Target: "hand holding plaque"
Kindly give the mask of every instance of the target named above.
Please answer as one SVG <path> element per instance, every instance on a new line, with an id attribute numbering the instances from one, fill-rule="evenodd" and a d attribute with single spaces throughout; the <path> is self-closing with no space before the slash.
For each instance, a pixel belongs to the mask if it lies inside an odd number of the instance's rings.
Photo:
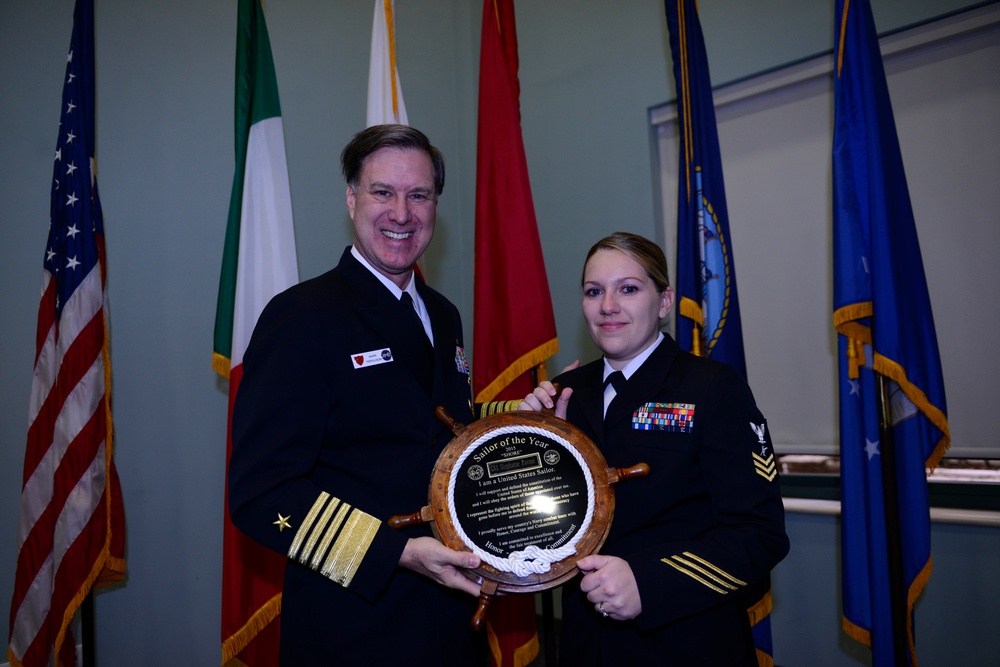
<path id="1" fill-rule="evenodd" d="M 399 528 L 413 523 L 432 522 L 432 531 L 448 548 L 473 551 L 483 562 L 473 573 L 482 578 L 480 604 L 471 624 L 478 629 L 482 624 L 490 600 L 495 593 L 528 593 L 555 587 L 576 574 L 576 560 L 599 550 L 607 536 L 614 512 L 614 493 L 611 485 L 621 480 L 648 474 L 648 465 L 640 463 L 628 469 L 609 468 L 597 447 L 574 425 L 543 412 L 523 411 L 500 413 L 477 421 L 467 427 L 453 420 L 442 407 L 436 412 L 456 436 L 439 456 L 431 475 L 428 505 L 415 514 L 390 517 L 389 525 Z"/>

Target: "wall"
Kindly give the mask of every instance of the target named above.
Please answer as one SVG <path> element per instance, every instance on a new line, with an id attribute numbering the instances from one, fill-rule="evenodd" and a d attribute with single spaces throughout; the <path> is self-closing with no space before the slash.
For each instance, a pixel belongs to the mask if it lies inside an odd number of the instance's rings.
<path id="1" fill-rule="evenodd" d="M 236 8 L 232 2 L 96 0 L 99 182 L 108 237 L 117 457 L 127 514 L 129 575 L 123 587 L 97 596 L 98 659 L 101 664 L 214 664 L 218 660 L 226 391 L 209 366 L 217 284 L 233 166 L 232 106 Z M 542 0 L 518 3 L 523 131 L 562 348 L 552 366 L 594 355 L 580 324 L 576 295 L 581 258 L 593 240 L 619 227 L 655 236 L 658 223 L 647 109 L 674 97 L 661 1 Z M 15 559 L 15 534 L 42 253 L 46 237 L 50 170 L 73 7 L 69 0 L 8 0 L 0 4 L 0 200 L 4 201 L 0 261 L 0 308 L 5 320 L 0 336 L 0 627 L 7 628 Z M 268 0 L 265 4 L 284 117 L 301 277 L 317 276 L 334 262 L 350 236 L 337 160 L 342 145 L 363 123 L 372 0 Z M 441 147 L 448 161 L 448 182 L 440 208 L 438 236 L 428 258 L 430 280 L 471 316 L 476 101 L 481 4 L 459 0 L 400 1 L 397 6 L 401 79 L 410 118 Z M 832 48 L 833 18 L 826 3 L 717 1 L 700 3 L 715 83 L 724 83 Z M 812 636 L 790 619 L 835 613 L 836 596 L 829 587 L 813 596 L 802 594 L 804 582 L 836 578 L 834 526 L 803 526 L 790 516 L 794 552 L 775 576 L 779 598 L 774 635 L 779 647 Z M 883 0 L 875 4 L 879 30 L 892 30 L 971 4 L 966 0 L 927 0 L 905 3 Z M 934 548 L 982 567 L 973 550 L 996 537 L 969 529 L 969 535 L 940 534 Z M 962 598 L 941 586 L 935 609 L 965 609 Z M 841 644 L 835 620 L 815 629 L 816 636 Z M 819 574 L 805 555 L 828 554 Z M 836 648 L 829 658 L 839 664 L 854 664 Z"/>
<path id="2" fill-rule="evenodd" d="M 749 377 L 762 410 L 773 425 L 772 439 L 778 453 L 836 454 L 838 449 L 836 341 L 832 324 L 833 258 L 831 250 L 833 198 L 832 190 L 833 56 L 828 54 L 715 89 L 714 100 L 724 167 Z M 1000 171 L 1000 133 L 993 114 L 1000 100 L 1000 5 L 990 5 L 893 34 L 881 40 L 884 65 L 937 333 L 952 437 L 951 457 L 1000 458 L 1000 417 L 991 408 L 991 395 L 983 390 L 1000 364 L 1000 350 L 979 343 L 983 332 L 1000 329 L 1000 303 L 992 296 L 1000 271 L 992 255 L 1000 243 L 998 220 L 1000 193 L 991 185 Z M 676 104 L 667 104 L 650 111 L 659 147 L 666 248 L 671 258 L 675 256 L 678 167 Z M 975 326 L 958 326 L 974 314 Z"/>
<path id="3" fill-rule="evenodd" d="M 1000 637 L 995 633 L 1000 607 L 995 591 L 1000 590 L 1000 575 L 991 564 L 1000 550 L 1000 529 L 948 523 L 932 523 L 933 574 L 915 607 L 915 632 L 918 659 L 921 665 L 983 666 L 1000 664 Z M 844 667 L 871 664 L 871 655 L 867 648 L 847 636 L 841 629 L 839 558 L 840 554 L 839 517 L 793 512 L 786 514 L 786 529 L 792 544 L 790 554 L 774 571 L 772 577 L 773 612 L 772 625 L 776 664 L 788 667 Z"/>

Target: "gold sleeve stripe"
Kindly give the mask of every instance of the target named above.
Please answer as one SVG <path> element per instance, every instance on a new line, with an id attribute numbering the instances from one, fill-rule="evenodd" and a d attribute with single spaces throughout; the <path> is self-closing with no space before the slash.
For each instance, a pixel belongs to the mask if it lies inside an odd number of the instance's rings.
<path id="1" fill-rule="evenodd" d="M 359 510 L 355 509 L 351 514 L 335 542 L 320 572 L 325 576 L 345 587 L 349 586 L 375 535 L 380 524 L 379 520 Z"/>
<path id="2" fill-rule="evenodd" d="M 302 544 L 309 534 L 311 530 L 312 525 L 321 509 L 329 497 L 328 492 L 321 492 L 313 504 L 306 517 L 299 527 L 294 537 L 288 552 L 288 558 L 295 559 Z"/>
<path id="3" fill-rule="evenodd" d="M 313 555 L 312 560 L 309 566 L 315 571 L 319 569 L 324 555 L 325 555 L 333 539 L 351 508 L 350 504 L 344 503 L 339 503 L 336 515 L 330 525 L 323 534 L 322 540 Z M 305 554 L 303 554 L 303 563 L 304 565 Z M 333 503 L 331 503 L 331 511 Z"/>
<path id="4" fill-rule="evenodd" d="M 299 555 L 300 562 L 305 563 L 313 552 L 315 546 L 320 537 L 324 534 L 324 530 L 328 523 L 334 511 L 341 503 L 338 498 L 333 497 L 324 509 L 320 517 L 316 522 L 301 553 Z"/>
<path id="5" fill-rule="evenodd" d="M 516 411 L 521 403 L 521 399 L 515 400 L 501 401 L 494 401 L 477 404 L 477 418 L 484 418 L 498 413 Z"/>
<path id="6" fill-rule="evenodd" d="M 729 591 L 720 588 L 705 580 L 693 573 L 681 567 L 668 558 L 663 558 L 661 561 L 697 581 L 703 585 L 723 595 L 728 594 Z"/>
<path id="7" fill-rule="evenodd" d="M 707 587 L 724 595 L 748 584 L 689 551 L 682 554 L 676 555 L 661 559 L 661 562 L 671 566 Z"/>
<path id="8" fill-rule="evenodd" d="M 737 590 L 737 587 L 731 583 L 721 578 L 704 568 L 700 567 L 693 562 L 676 555 L 670 558 L 675 562 L 691 571 L 698 572 L 723 587 L 730 590 Z"/>
<path id="9" fill-rule="evenodd" d="M 740 586 L 746 586 L 747 583 L 735 577 L 709 562 L 689 552 L 684 552 L 683 555 L 702 564 L 707 567 L 713 570 L 720 575 Z"/>

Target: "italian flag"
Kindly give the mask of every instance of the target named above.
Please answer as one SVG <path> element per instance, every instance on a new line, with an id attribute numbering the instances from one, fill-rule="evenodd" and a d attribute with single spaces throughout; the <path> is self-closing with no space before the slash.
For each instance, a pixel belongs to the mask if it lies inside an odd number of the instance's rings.
<path id="1" fill-rule="evenodd" d="M 239 0 L 238 11 L 235 100 L 235 169 L 225 241 L 215 327 L 213 368 L 229 381 L 229 413 L 226 456 L 227 469 L 232 447 L 231 435 L 232 409 L 242 373 L 243 356 L 258 318 L 265 305 L 275 295 L 298 282 L 290 193 L 277 85 L 265 21 L 259 0 Z M 224 530 L 222 617 L 222 664 L 269 665 L 278 663 L 278 622 L 285 557 L 253 542 L 232 525 L 226 502 Z"/>

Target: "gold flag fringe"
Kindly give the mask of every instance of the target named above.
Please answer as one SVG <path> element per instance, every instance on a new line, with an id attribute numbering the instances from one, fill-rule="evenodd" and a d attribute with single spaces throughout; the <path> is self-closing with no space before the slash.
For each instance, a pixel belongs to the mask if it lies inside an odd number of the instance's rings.
<path id="1" fill-rule="evenodd" d="M 516 649 L 512 657 L 512 663 L 513 667 L 527 667 L 539 655 L 540 649 L 537 631 L 529 641 Z M 502 665 L 502 651 L 499 644 L 499 640 L 491 624 L 487 623 L 488 642 L 490 647 L 493 663 L 496 665 Z"/>
<path id="2" fill-rule="evenodd" d="M 747 610 L 751 627 L 755 625 L 767 617 L 771 613 L 773 606 L 773 598 L 769 590 L 760 600 Z"/>
<path id="3" fill-rule="evenodd" d="M 872 643 L 871 640 L 871 635 L 869 631 L 852 623 L 845 615 L 842 620 L 842 628 L 847 635 L 870 648 Z"/>
<path id="4" fill-rule="evenodd" d="M 756 654 L 758 662 L 758 667 L 774 667 L 774 662 L 773 657 L 764 652 L 759 649 L 755 649 Z"/>
<path id="5" fill-rule="evenodd" d="M 558 338 L 553 338 L 530 351 L 516 360 L 501 373 L 475 397 L 475 403 L 484 403 L 492 401 L 499 393 L 519 376 L 536 366 L 543 364 L 545 360 L 554 355 L 558 350 Z M 540 373 L 539 380 L 543 379 Z"/>
<path id="6" fill-rule="evenodd" d="M 213 352 L 212 366 L 214 371 L 227 380 L 230 379 L 230 374 L 231 362 L 230 358 L 218 353 Z"/>
<path id="7" fill-rule="evenodd" d="M 398 105 L 398 96 L 397 92 L 398 82 L 396 76 L 397 72 L 396 57 L 396 49 L 392 0 L 383 0 L 386 19 L 389 46 L 390 62 L 390 73 L 393 121 L 397 123 L 400 121 Z"/>
<path id="8" fill-rule="evenodd" d="M 946 415 L 939 407 L 931 403 L 922 389 L 910 382 L 902 365 L 875 350 L 870 327 L 854 320 L 872 315 L 872 302 L 862 302 L 837 309 L 834 314 L 834 322 L 836 330 L 848 338 L 848 359 L 850 363 L 849 376 L 857 379 L 860 366 L 865 364 L 864 344 L 873 346 L 872 369 L 882 375 L 895 381 L 907 397 L 943 435 L 924 463 L 931 472 L 937 467 L 951 443 L 950 430 Z"/>
<path id="9" fill-rule="evenodd" d="M 703 313 L 700 304 L 687 297 L 681 297 L 679 308 L 679 314 L 691 320 L 693 325 L 691 353 L 697 356 L 704 356 L 703 343 Z"/>
<path id="10" fill-rule="evenodd" d="M 761 599 L 747 610 L 751 627 L 756 625 L 767 617 L 771 613 L 773 606 L 773 599 L 770 589 Z M 755 649 L 758 663 L 758 667 L 774 667 L 774 661 L 772 656 L 759 649 Z"/>
<path id="11" fill-rule="evenodd" d="M 932 557 L 929 557 L 927 562 L 920 572 L 909 587 L 907 603 L 907 633 L 913 667 L 917 666 L 916 650 L 913 623 L 913 612 L 915 605 L 917 599 L 924 589 L 930 578 L 932 570 Z"/>
<path id="12" fill-rule="evenodd" d="M 238 656 L 260 632 L 280 614 L 282 594 L 278 593 L 259 608 L 238 631 L 222 642 L 222 664 L 228 667 L 233 667 Z"/>
<path id="13" fill-rule="evenodd" d="M 949 425 L 945 416 L 941 409 L 931 403 L 924 392 L 909 381 L 905 371 L 900 364 L 881 355 L 876 351 L 874 355 L 874 370 L 879 373 L 894 380 L 904 392 L 908 399 L 942 432 L 942 436 L 925 462 L 926 467 L 932 471 L 936 468 L 944 454 L 950 447 L 951 442 Z"/>
<path id="14" fill-rule="evenodd" d="M 932 570 L 932 558 L 928 558 L 927 562 L 920 572 L 909 586 L 907 597 L 907 636 L 911 659 L 911 667 L 917 667 L 916 649 L 913 628 L 913 610 L 917 599 L 922 592 L 930 578 Z M 863 628 L 854 624 L 844 616 L 842 620 L 843 631 L 857 641 L 871 648 L 872 644 L 871 633 Z"/>

